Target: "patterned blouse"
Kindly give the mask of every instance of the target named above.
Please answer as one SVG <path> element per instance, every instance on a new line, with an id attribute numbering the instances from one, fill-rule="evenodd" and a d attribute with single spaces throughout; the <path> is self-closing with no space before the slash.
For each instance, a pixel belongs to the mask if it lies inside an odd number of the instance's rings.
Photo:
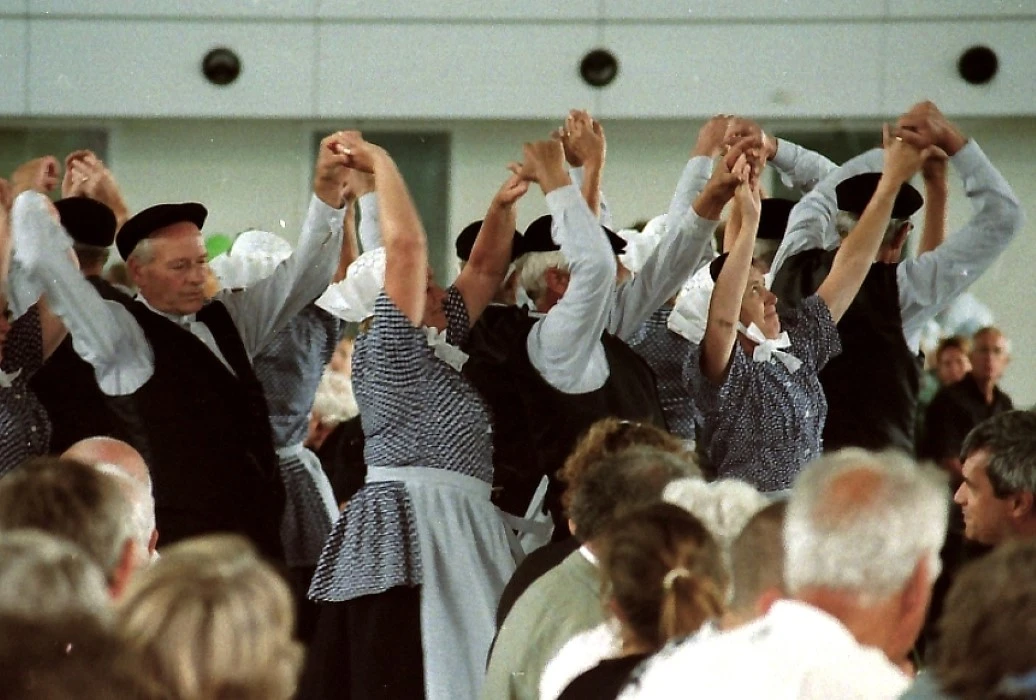
<path id="1" fill-rule="evenodd" d="M 43 406 L 29 387 L 29 381 L 42 365 L 42 332 L 38 310 L 34 305 L 28 312 L 14 321 L 3 345 L 0 367 L 7 375 L 18 374 L 12 381 L 10 387 L 0 388 L 0 477 L 30 457 L 39 456 L 47 453 L 51 434 L 51 424 Z"/>
<path id="2" fill-rule="evenodd" d="M 690 346 L 689 342 L 681 336 L 668 329 L 667 320 L 673 309 L 672 304 L 665 304 L 653 313 L 627 341 L 628 345 L 643 358 L 655 373 L 659 398 L 669 432 L 684 440 L 695 440 L 695 421 L 700 419 L 694 400 L 688 385 L 684 383 L 682 376 L 684 361 Z"/>
<path id="3" fill-rule="evenodd" d="M 343 327 L 344 322 L 311 303 L 284 326 L 253 360 L 254 369 L 266 395 L 275 446 L 280 448 L 302 443 L 307 434 L 309 413 L 325 366 L 331 359 Z"/>
<path id="4" fill-rule="evenodd" d="M 804 364 L 793 374 L 780 361 L 757 362 L 736 342 L 726 380 L 718 386 L 705 378 L 700 369 L 700 346 L 693 345 L 685 360 L 683 376 L 704 416 L 702 442 L 711 465 L 720 478 L 739 478 L 765 492 L 789 489 L 801 466 L 821 455 L 823 429 L 827 413 L 827 402 L 817 374 L 841 349 L 840 340 L 828 307 L 819 296 L 813 295 L 805 300 L 793 313 L 781 319 L 783 329 L 789 333 L 791 347 L 786 349 Z"/>
<path id="5" fill-rule="evenodd" d="M 488 410 L 474 387 L 456 370 L 435 356 L 422 328 L 416 328 L 383 292 L 376 302 L 372 328 L 357 339 L 353 357 L 353 384 L 365 438 L 364 461 L 373 468 L 422 467 L 452 471 L 492 483 L 492 445 Z M 310 591 L 310 599 L 335 602 L 386 591 L 395 586 L 420 584 L 422 576 L 415 515 L 403 482 L 383 481 L 368 483 L 350 499 L 324 547 Z M 450 286 L 443 304 L 448 323 L 447 342 L 462 347 L 467 341 L 469 326 L 467 311 L 459 291 Z"/>

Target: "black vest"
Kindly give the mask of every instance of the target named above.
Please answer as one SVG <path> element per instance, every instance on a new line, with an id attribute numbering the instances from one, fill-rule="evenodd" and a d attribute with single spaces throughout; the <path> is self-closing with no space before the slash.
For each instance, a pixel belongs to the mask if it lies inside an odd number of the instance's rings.
<path id="1" fill-rule="evenodd" d="M 643 359 L 622 341 L 605 332 L 601 338 L 610 371 L 609 378 L 601 388 L 584 394 L 565 394 L 548 384 L 530 362 L 526 349 L 527 336 L 536 322 L 523 308 L 490 312 L 488 325 L 473 334 L 468 350 L 475 361 L 470 370 L 465 364 L 465 374 L 483 395 L 494 416 L 494 452 L 500 442 L 504 459 L 510 459 L 522 473 L 524 487 L 534 489 L 541 476 L 547 475 L 551 481 L 547 502 L 555 521 L 555 537 L 568 536 L 560 504 L 560 486 L 554 477 L 581 436 L 596 421 L 609 417 L 652 424 L 662 429 L 666 428 L 653 372 Z M 515 510 L 523 511 L 532 495 L 532 489 L 513 498 Z M 520 425 L 507 425 L 512 420 Z"/>
<path id="2" fill-rule="evenodd" d="M 98 387 L 93 367 L 75 352 L 71 336 L 67 336 L 30 381 L 30 386 L 46 410 L 52 426 L 52 434 L 49 447 L 51 453 L 60 454 L 80 440 L 96 436 L 107 436 L 126 440 L 128 435 L 125 427 L 108 405 L 107 398 Z M 100 277 L 86 277 L 103 299 L 115 301 L 130 300 L 127 295 Z"/>
<path id="3" fill-rule="evenodd" d="M 873 263 L 858 294 L 837 325 L 843 349 L 819 374 L 828 403 L 828 415 L 823 435 L 825 452 L 853 446 L 876 450 L 894 447 L 912 454 L 914 447 L 914 431 L 921 371 L 921 358 L 910 351 L 904 339 L 895 264 Z M 830 271 L 836 251 L 812 249 L 788 258 L 778 273 L 771 288 L 782 303 L 793 307 L 815 292 Z"/>
<path id="4" fill-rule="evenodd" d="M 216 301 L 205 306 L 196 316 L 211 332 L 221 352 L 236 374 L 231 374 L 206 345 L 187 330 L 135 301 L 124 303 L 140 325 L 154 353 L 154 374 L 138 391 L 126 396 L 108 397 L 110 405 L 128 425 L 131 443 L 145 455 L 152 472 L 158 524 L 162 544 L 213 531 L 237 532 L 251 538 L 264 555 L 282 559 L 279 529 L 285 496 L 278 470 L 265 398 L 238 333 L 225 307 Z"/>

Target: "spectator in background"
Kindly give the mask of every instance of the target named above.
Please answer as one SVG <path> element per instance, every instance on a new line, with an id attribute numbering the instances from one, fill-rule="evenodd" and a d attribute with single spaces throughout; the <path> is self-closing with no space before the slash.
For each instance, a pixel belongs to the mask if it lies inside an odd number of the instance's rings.
<path id="1" fill-rule="evenodd" d="M 634 447 L 646 447 L 663 451 L 684 459 L 689 475 L 701 479 L 694 457 L 679 439 L 652 425 L 620 420 L 616 418 L 606 418 L 593 424 L 580 439 L 556 476 L 565 486 L 560 499 L 565 512 L 569 515 L 568 528 L 570 536 L 550 543 L 530 552 L 520 564 L 501 595 L 497 610 L 497 628 L 499 629 L 510 610 L 523 592 L 539 578 L 559 564 L 580 547 L 580 539 L 573 534 L 574 525 L 570 515 L 575 495 L 581 490 L 583 479 L 600 461 Z"/>
<path id="2" fill-rule="evenodd" d="M 112 438 L 102 436 L 84 439 L 72 445 L 62 454 L 61 458 L 76 460 L 94 466 L 103 473 L 115 476 L 132 509 L 133 536 L 136 542 L 136 555 L 138 567 L 146 565 L 157 557 L 158 530 L 156 525 L 155 506 L 150 472 L 141 454 L 128 443 Z"/>
<path id="3" fill-rule="evenodd" d="M 116 632 L 132 654 L 140 655 L 146 668 L 175 700 L 200 700 L 214 698 L 233 698 L 237 700 L 287 700 L 293 696 L 302 655 L 300 645 L 293 640 L 294 608 L 289 588 L 272 567 L 262 561 L 249 543 L 238 536 L 216 535 L 189 540 L 166 549 L 162 558 L 134 580 L 116 609 Z"/>
<path id="4" fill-rule="evenodd" d="M 0 614 L 16 614 L 35 619 L 58 619 L 71 616 L 84 615 L 107 619 L 110 615 L 111 603 L 104 575 L 99 566 L 85 551 L 70 541 L 33 529 L 4 531 L 0 536 Z"/>
<path id="5" fill-rule="evenodd" d="M 168 690 L 155 681 L 141 659 L 101 621 L 91 616 L 66 615 L 46 618 L 0 613 L 0 696 L 6 700 L 114 700 L 188 700 L 180 696 L 170 697 Z"/>
<path id="6" fill-rule="evenodd" d="M 605 537 L 601 553 L 602 603 L 610 613 L 612 626 L 617 629 L 619 645 L 614 652 L 590 667 L 564 668 L 560 656 L 549 664 L 541 681 L 540 700 L 610 700 L 618 695 L 630 672 L 643 660 L 663 647 L 670 640 L 688 637 L 722 615 L 727 597 L 729 577 L 720 548 L 701 522 L 680 507 L 667 504 L 656 504 L 632 512 L 616 520 Z"/>
<path id="7" fill-rule="evenodd" d="M 961 450 L 963 461 L 963 481 L 953 499 L 962 507 L 964 518 L 964 537 L 977 542 L 996 546 L 1011 538 L 1030 538 L 1036 536 L 1036 413 L 1025 411 L 1007 411 L 984 421 L 968 434 Z"/>
<path id="8" fill-rule="evenodd" d="M 651 448 L 634 447 L 591 464 L 573 494 L 569 515 L 574 534 L 583 545 L 537 580 L 520 596 L 504 620 L 490 656 L 486 680 L 480 696 L 486 700 L 533 700 L 538 697 L 541 675 L 547 663 L 570 638 L 603 622 L 606 614 L 600 602 L 599 552 L 607 532 L 616 519 L 637 508 L 659 502 L 665 486 L 672 480 L 692 475 L 690 463 L 672 454 Z"/>
<path id="9" fill-rule="evenodd" d="M 897 697 L 910 683 L 902 669 L 923 622 L 931 585 L 939 569 L 938 552 L 944 536 L 947 506 L 944 477 L 933 468 L 922 466 L 897 452 L 872 453 L 850 448 L 824 457 L 804 469 L 793 487 L 785 520 L 785 576 L 791 598 L 775 602 L 764 616 L 743 626 L 700 640 L 689 640 L 651 666 L 620 695 L 624 700 L 693 697 L 767 697 L 884 699 Z"/>
<path id="10" fill-rule="evenodd" d="M 1009 396 L 999 389 L 998 385 L 1010 360 L 1010 344 L 1002 332 L 994 326 L 978 330 L 973 338 L 970 355 L 971 370 L 959 381 L 944 387 L 935 395 L 925 414 L 925 435 L 919 450 L 919 457 L 933 461 L 948 471 L 955 483 L 960 481 L 961 475 L 961 448 L 967 434 L 982 421 L 995 415 L 1014 408 Z"/>
<path id="11" fill-rule="evenodd" d="M 954 581 L 938 624 L 941 641 L 931 665 L 915 682 L 902 700 L 989 700 L 1030 699 L 1036 696 L 1036 588 L 1033 584 L 1033 573 L 1036 569 L 1036 537 L 1006 543 L 981 561 L 969 564 Z"/>
<path id="12" fill-rule="evenodd" d="M 30 460 L 0 480 L 0 533 L 27 528 L 34 528 L 68 540 L 78 545 L 101 567 L 112 597 L 119 599 L 137 566 L 136 545 L 132 530 L 132 509 L 114 478 L 78 461 L 48 457 L 41 457 Z"/>

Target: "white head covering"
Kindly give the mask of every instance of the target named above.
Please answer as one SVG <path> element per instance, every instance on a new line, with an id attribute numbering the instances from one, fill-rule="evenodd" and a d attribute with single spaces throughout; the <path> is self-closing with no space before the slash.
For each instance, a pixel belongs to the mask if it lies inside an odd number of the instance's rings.
<path id="1" fill-rule="evenodd" d="M 625 229 L 617 231 L 617 235 L 625 241 L 627 245 L 624 253 L 618 256 L 619 260 L 623 266 L 635 274 L 639 272 L 648 258 L 660 243 L 661 237 L 660 233 L 639 232 L 634 229 Z"/>
<path id="2" fill-rule="evenodd" d="M 705 265 L 689 278 L 677 296 L 675 304 L 667 322 L 668 328 L 694 343 L 700 343 L 705 334 L 711 297 L 714 285 L 710 272 L 709 265 Z"/>
<path id="3" fill-rule="evenodd" d="M 767 498 L 748 483 L 735 479 L 723 479 L 709 483 L 697 478 L 682 478 L 669 483 L 663 491 L 663 501 L 683 508 L 699 519 L 724 549 L 728 550 L 750 519 L 771 502 Z"/>
<path id="4" fill-rule="evenodd" d="M 247 287 L 271 275 L 280 263 L 289 258 L 293 250 L 290 243 L 273 233 L 256 230 L 250 230 L 237 235 L 229 252 L 218 255 L 210 263 L 210 267 L 224 288 L 238 288 Z"/>
<path id="5" fill-rule="evenodd" d="M 651 236 L 661 238 L 666 231 L 667 214 L 661 214 L 650 219 L 644 227 L 642 233 Z"/>
<path id="6" fill-rule="evenodd" d="M 349 322 L 360 322 L 374 315 L 374 303 L 384 287 L 385 277 L 385 249 L 380 247 L 361 254 L 348 268 L 344 280 L 330 286 L 315 302 L 318 307 L 337 317 Z"/>

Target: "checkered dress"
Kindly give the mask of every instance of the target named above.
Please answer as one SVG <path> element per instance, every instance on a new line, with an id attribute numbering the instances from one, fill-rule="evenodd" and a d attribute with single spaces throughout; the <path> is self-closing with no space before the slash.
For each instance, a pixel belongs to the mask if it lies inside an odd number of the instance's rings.
<path id="1" fill-rule="evenodd" d="M 365 437 L 365 461 L 370 468 L 419 467 L 451 471 L 492 484 L 492 445 L 487 409 L 480 396 L 461 374 L 435 356 L 421 328 L 416 328 L 384 293 L 376 301 L 372 328 L 357 339 L 353 359 L 353 384 Z M 382 481 L 367 484 L 351 498 L 325 544 L 310 590 L 310 598 L 324 602 L 343 601 L 405 585 L 413 586 L 422 583 L 422 565 L 414 510 L 403 482 Z M 457 288 L 449 288 L 443 306 L 448 319 L 447 340 L 453 345 L 464 346 L 470 328 L 466 308 Z"/>
<path id="2" fill-rule="evenodd" d="M 684 364 L 684 378 L 694 393 L 696 401 L 704 416 L 702 443 L 706 448 L 709 462 L 716 470 L 719 478 L 737 478 L 748 482 L 761 491 L 769 492 L 789 489 L 802 466 L 820 456 L 822 451 L 822 433 L 827 414 L 827 400 L 817 375 L 830 359 L 842 351 L 837 329 L 827 306 L 818 295 L 807 298 L 794 313 L 781 317 L 782 327 L 788 332 L 791 345 L 787 350 L 804 364 L 793 374 L 780 361 L 756 362 L 736 341 L 727 377 L 717 386 L 703 376 L 700 369 L 700 346 L 693 344 Z"/>
<path id="3" fill-rule="evenodd" d="M 29 458 L 47 453 L 51 434 L 51 425 L 44 407 L 29 387 L 29 381 L 42 364 L 42 333 L 38 309 L 34 306 L 25 314 L 14 321 L 3 345 L 0 366 L 5 373 L 12 374 L 18 372 L 10 387 L 0 389 L 0 477 Z"/>
<path id="4" fill-rule="evenodd" d="M 307 434 L 309 413 L 324 367 L 333 355 L 343 324 L 340 320 L 311 303 L 281 329 L 253 360 L 256 375 L 264 387 L 275 445 L 278 451 L 278 467 L 285 490 L 286 501 L 281 523 L 281 538 L 289 567 L 314 567 L 338 511 L 331 486 L 316 455 L 301 445 Z"/>
<path id="5" fill-rule="evenodd" d="M 669 433 L 688 441 L 695 439 L 695 421 L 700 419 L 692 394 L 682 378 L 684 360 L 690 348 L 690 342 L 667 328 L 667 320 L 674 307 L 667 303 L 654 312 L 627 341 L 628 345 L 643 358 L 656 375 L 659 398 Z"/>

